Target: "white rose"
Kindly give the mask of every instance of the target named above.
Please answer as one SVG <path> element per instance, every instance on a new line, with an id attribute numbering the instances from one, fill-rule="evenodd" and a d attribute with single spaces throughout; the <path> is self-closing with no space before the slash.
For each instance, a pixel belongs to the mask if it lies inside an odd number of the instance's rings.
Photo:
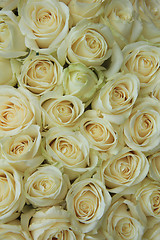
<path id="1" fill-rule="evenodd" d="M 12 11 L 7 11 L 1 10 L 0 13 L 0 36 L 1 40 L 0 45 L 0 56 L 6 58 L 15 58 L 26 55 L 27 54 L 26 49 L 27 49 L 24 42 L 24 38 L 20 31 L 18 24 L 18 21 L 16 17 Z"/>
<path id="2" fill-rule="evenodd" d="M 23 230 L 21 225 L 19 221 L 18 220 L 14 220 L 8 223 L 2 224 L 0 224 L 0 239 L 10 240 L 9 239 L 15 240 L 19 239 L 17 240 L 32 240 L 32 238 L 28 235 L 26 231 Z"/>
<path id="3" fill-rule="evenodd" d="M 0 211 L 0 223 L 5 223 L 15 219 L 19 216 L 22 209 L 25 203 L 25 198 L 23 192 L 23 188 L 22 175 L 11 166 L 4 160 L 1 159 L 0 162 Z"/>
<path id="4" fill-rule="evenodd" d="M 114 156 L 111 157 L 102 162 L 102 164 L 100 168 L 100 173 L 102 181 L 104 182 L 109 192 L 119 193 L 124 190 L 126 190 L 127 191 L 130 187 L 135 185 L 142 181 L 146 176 L 148 172 L 149 168 L 148 160 L 147 159 L 144 154 L 139 151 L 135 151 L 131 149 L 127 148 L 123 148 L 119 153 Z"/>
<path id="5" fill-rule="evenodd" d="M 104 77 L 103 73 L 99 70 L 94 69 L 91 69 L 80 63 L 73 63 L 68 66 L 68 67 L 64 69 L 63 78 L 63 82 L 64 90 L 65 94 L 67 94 L 75 96 L 79 98 L 88 105 L 90 103 L 96 92 L 102 86 Z"/>
<path id="6" fill-rule="evenodd" d="M 134 196 L 136 200 L 139 204 L 145 215 L 148 217 L 148 216 L 152 216 L 160 220 L 160 184 L 154 181 L 149 180 L 147 177 L 140 185 L 134 195 Z"/>
<path id="7" fill-rule="evenodd" d="M 126 73 L 132 73 L 134 74 L 138 77 L 140 81 L 140 85 L 142 89 L 142 95 L 146 92 L 150 92 L 155 84 L 158 83 L 160 75 L 160 51 L 159 47 L 156 47 L 145 42 L 141 41 L 142 42 L 138 42 L 126 45 L 122 51 L 124 56 L 124 60 L 121 69 L 123 71 Z"/>
<path id="8" fill-rule="evenodd" d="M 99 151 L 109 151 L 114 153 L 117 152 L 118 138 L 118 134 L 114 128 L 109 121 L 105 119 L 105 116 L 100 114 L 100 115 L 94 110 L 87 110 L 89 111 L 85 111 L 85 112 L 79 123 L 80 128 L 80 132 L 85 136 L 89 143 L 91 148 L 92 148 Z"/>
<path id="9" fill-rule="evenodd" d="M 69 30 L 69 8 L 63 3 L 56 0 L 48 0 L 44 2 L 43 0 L 28 0 L 22 7 L 20 11 L 21 18 L 19 24 L 21 32 L 25 35 L 25 40 L 26 46 L 30 49 L 43 53 L 50 53 L 56 50 L 59 45 L 66 36 Z"/>
<path id="10" fill-rule="evenodd" d="M 118 73 L 107 79 L 107 83 L 103 86 L 95 98 L 93 99 L 92 104 L 92 108 L 98 110 L 99 110 L 106 114 L 106 117 L 109 121 L 119 125 L 123 123 L 129 116 L 131 112 L 133 106 L 138 96 L 139 91 L 140 87 L 139 79 L 134 75 L 129 73 L 127 74 L 122 73 Z"/>
<path id="11" fill-rule="evenodd" d="M 143 29 L 142 33 L 144 38 L 154 43 L 160 44 L 160 38 L 159 34 L 160 28 L 160 11 L 159 7 L 160 1 L 158 0 L 154 0 L 150 1 L 146 0 L 138 0 L 136 4 L 138 13 L 140 16 L 142 20 L 143 24 Z"/>
<path id="12" fill-rule="evenodd" d="M 58 96 L 57 91 L 55 94 L 52 92 L 50 92 L 46 94 L 41 98 L 41 103 L 43 115 L 43 122 L 44 126 L 48 126 L 50 128 L 54 126 L 73 127 L 76 123 L 80 116 L 83 114 L 84 110 L 84 106 L 81 100 L 78 98 L 74 96 L 67 95 L 63 96 Z"/>
<path id="13" fill-rule="evenodd" d="M 28 201 L 28 203 L 31 203 L 34 207 L 38 207 L 51 206 L 61 203 L 65 197 L 69 187 L 69 180 L 67 175 L 62 174 L 62 172 L 56 167 L 52 165 L 42 165 L 42 166 L 34 170 L 28 171 L 25 174 L 24 182 L 25 195 Z"/>
<path id="14" fill-rule="evenodd" d="M 25 88 L 26 88 L 31 92 L 37 95 L 41 95 L 51 90 L 55 89 L 55 87 L 61 84 L 62 71 L 63 71 L 62 67 L 56 59 L 51 55 L 36 55 L 34 52 L 28 56 L 24 61 L 22 66 L 20 75 L 18 79 L 19 80 L 19 84 Z"/>
<path id="15" fill-rule="evenodd" d="M 21 131 L 20 133 L 13 136 L 9 136 L 7 137 L 2 139 L 1 144 L 2 142 L 2 155 L 6 160 L 11 165 L 18 170 L 24 172 L 27 168 L 32 167 L 36 167 L 40 165 L 43 162 L 44 158 L 41 154 L 40 148 L 41 138 L 40 127 L 37 125 L 32 125 L 26 129 Z"/>
<path id="16" fill-rule="evenodd" d="M 41 240 L 56 239 L 75 240 L 81 240 L 77 238 L 76 239 L 76 234 L 72 231 L 69 219 L 70 216 L 68 212 L 64 210 L 57 206 L 58 207 L 43 208 L 36 212 L 33 216 L 30 223 L 29 230 L 30 231 L 33 238 L 33 240 Z"/>
<path id="17" fill-rule="evenodd" d="M 12 86 L 16 85 L 17 81 L 16 75 L 15 74 L 14 63 L 14 59 L 8 59 L 1 57 L 0 58 L 0 73 L 1 71 L 0 80 L 0 85 L 12 85 Z"/>
<path id="18" fill-rule="evenodd" d="M 86 20 L 81 20 L 76 26 L 72 28 L 67 36 L 58 49 L 57 53 L 58 55 L 58 59 L 63 66 L 65 62 L 65 61 L 73 63 L 75 62 L 79 62 L 84 64 L 87 66 L 98 66 L 102 64 L 105 60 L 109 59 L 112 54 L 112 49 L 114 41 L 113 38 L 112 34 L 109 28 L 103 24 L 93 23 Z"/>
<path id="19" fill-rule="evenodd" d="M 83 1 L 79 0 L 71 0 L 69 4 L 68 5 L 72 19 L 73 19 L 73 25 L 76 25 L 80 20 L 85 19 L 90 19 L 94 21 L 98 22 L 100 16 L 104 10 L 104 0 L 96 0 L 98 1 L 92 0 Z"/>
<path id="20" fill-rule="evenodd" d="M 40 112 L 39 108 L 38 103 L 32 96 L 28 95 L 28 93 L 20 88 L 17 89 L 13 87 L 2 85 L 4 86 L 0 88 L 0 103 L 1 101 L 0 110 L 0 137 L 9 136 L 11 136 L 17 134 L 23 129 L 24 129 L 37 122 L 38 120 L 39 124 L 41 120 L 39 118 Z"/>
<path id="21" fill-rule="evenodd" d="M 149 170 L 148 177 L 152 179 L 152 180 L 159 181 L 160 181 L 160 153 L 159 151 L 153 154 L 148 157 L 149 165 Z"/>
<path id="22" fill-rule="evenodd" d="M 62 127 L 52 128 L 45 134 L 45 150 L 47 155 L 46 156 L 49 162 L 53 163 L 55 162 L 59 162 L 63 165 L 64 169 L 64 172 L 70 176 L 68 177 L 72 180 L 74 179 L 84 172 L 92 170 L 97 165 L 98 159 L 97 155 L 89 149 L 89 144 L 85 137 L 78 131 L 74 131 L 63 129 Z"/>
<path id="23" fill-rule="evenodd" d="M 111 203 L 111 197 L 102 182 L 96 179 L 92 178 L 86 178 L 86 179 L 78 181 L 78 182 L 72 185 L 67 195 L 66 199 L 67 205 L 67 209 L 70 213 L 71 215 L 71 224 L 84 233 L 89 232 L 93 230 L 97 230 L 100 226 L 101 222 L 101 220 L 104 214 L 108 209 Z"/>
<path id="24" fill-rule="evenodd" d="M 127 43 L 132 42 L 133 42 L 137 40 L 141 33 L 142 29 L 142 24 L 136 15 L 132 5 L 130 1 L 128 0 L 120 0 L 122 1 L 116 0 L 110 0 L 112 1 L 107 1 L 105 6 L 104 13 L 101 17 L 100 22 L 109 26 L 116 41 L 122 49 Z"/>
<path id="25" fill-rule="evenodd" d="M 141 240 L 145 229 L 146 224 L 146 220 L 143 215 L 139 212 L 138 211 L 135 204 L 129 200 L 126 199 L 122 197 L 118 198 L 117 194 L 116 196 L 115 194 L 115 198 L 112 199 L 112 203 L 106 214 L 105 218 L 102 224 L 102 228 L 104 233 L 107 238 L 108 234 L 113 237 L 108 239 L 111 239 L 126 240 L 130 239 L 135 240 Z"/>
<path id="26" fill-rule="evenodd" d="M 148 97 L 144 97 L 146 98 L 139 98 L 133 108 L 131 114 L 124 124 L 124 135 L 126 144 L 131 148 L 135 150 L 141 151 L 147 155 L 151 154 L 158 150 L 160 146 L 159 147 L 160 139 L 160 124 L 159 126 L 160 118 L 160 104 L 158 100 Z"/>

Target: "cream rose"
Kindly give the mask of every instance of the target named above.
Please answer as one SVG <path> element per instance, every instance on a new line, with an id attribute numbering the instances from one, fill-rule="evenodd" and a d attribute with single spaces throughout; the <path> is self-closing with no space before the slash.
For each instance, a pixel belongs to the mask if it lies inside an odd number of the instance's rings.
<path id="1" fill-rule="evenodd" d="M 44 158 L 41 154 L 40 148 L 41 138 L 40 127 L 37 125 L 32 125 L 26 129 L 21 131 L 20 133 L 15 135 L 11 137 L 10 136 L 3 138 L 1 142 L 2 144 L 2 155 L 6 160 L 9 164 L 10 164 L 16 169 L 23 172 L 28 168 L 31 167 L 36 167 L 40 165 L 43 162 Z"/>
<path id="2" fill-rule="evenodd" d="M 109 59 L 112 54 L 112 49 L 114 40 L 111 32 L 109 28 L 103 24 L 93 23 L 86 20 L 81 20 L 76 26 L 72 28 L 67 36 L 58 49 L 57 53 L 58 55 L 58 59 L 63 66 L 65 62 L 66 61 L 72 63 L 79 62 L 84 64 L 87 66 L 98 66 L 102 64 L 105 60 Z"/>
<path id="3" fill-rule="evenodd" d="M 109 121 L 119 125 L 123 123 L 129 116 L 131 112 L 133 106 L 138 96 L 139 91 L 140 87 L 139 79 L 134 75 L 129 73 L 126 74 L 122 73 L 118 73 L 107 79 L 107 83 L 103 86 L 95 98 L 93 99 L 92 104 L 92 108 L 98 110 L 99 110 L 106 114 L 106 117 Z"/>
<path id="4" fill-rule="evenodd" d="M 33 51 L 24 61 L 22 66 L 20 75 L 18 79 L 20 85 L 27 89 L 31 92 L 37 95 L 41 95 L 49 91 L 54 89 L 61 84 L 62 72 L 63 71 L 62 67 L 56 59 L 51 55 L 39 55 L 37 56 Z"/>
<path id="5" fill-rule="evenodd" d="M 108 209 L 111 203 L 111 197 L 102 182 L 96 179 L 92 178 L 87 178 L 83 180 L 81 180 L 72 185 L 71 188 L 68 193 L 66 198 L 67 206 L 67 210 L 70 212 L 71 216 L 71 224 L 77 228 L 82 232 L 85 233 L 89 232 L 93 230 L 97 230 L 100 226 L 101 222 L 101 220 L 104 214 Z"/>
<path id="6" fill-rule="evenodd" d="M 151 154 L 155 152 L 159 149 L 160 137 L 160 124 L 159 126 L 160 118 L 160 104 L 158 100 L 148 97 L 144 97 L 146 98 L 139 98 L 133 108 L 131 114 L 124 124 L 124 135 L 126 144 L 130 147 L 135 150 L 141 151 L 147 155 Z"/>
<path id="7" fill-rule="evenodd" d="M 23 188 L 22 175 L 11 166 L 4 160 L 1 159 L 0 162 L 0 223 L 5 223 L 13 220 L 19 217 L 21 211 L 24 206 L 25 202 L 25 197 L 23 192 Z"/>
<path id="8" fill-rule="evenodd" d="M 26 46 L 30 49 L 37 51 L 41 53 L 46 53 L 48 54 L 54 52 L 62 41 L 66 36 L 69 30 L 69 9 L 66 4 L 62 3 L 57 0 L 49 0 L 45 1 L 39 0 L 29 0 L 21 7 L 20 12 L 21 18 L 19 23 L 20 29 L 23 35 L 25 35 L 25 40 Z"/>
<path id="9" fill-rule="evenodd" d="M 11 136 L 19 133 L 21 130 L 26 128 L 35 123 L 40 123 L 41 119 L 39 118 L 40 112 L 37 100 L 30 95 L 29 96 L 28 92 L 24 91 L 20 88 L 17 89 L 13 87 L 3 85 L 3 86 L 0 90 L 0 103 L 1 101 L 0 110 L 0 137 L 9 136 Z"/>
<path id="10" fill-rule="evenodd" d="M 144 213 L 147 217 L 150 216 L 152 216 L 158 219 L 160 219 L 160 184 L 154 181 L 150 181 L 147 177 L 140 185 L 134 195 L 136 200 L 139 204 Z"/>
<path id="11" fill-rule="evenodd" d="M 69 219 L 70 216 L 68 212 L 64 210 L 57 206 L 58 207 L 43 208 L 35 213 L 32 218 L 30 223 L 29 230 L 30 231 L 33 238 L 33 240 L 39 240 L 44 239 L 42 240 L 55 239 L 76 240 L 81 240 L 81 238 L 78 238 L 76 234 L 72 231 L 71 226 Z"/>
<path id="12" fill-rule="evenodd" d="M 101 17 L 100 22 L 109 26 L 116 41 L 122 49 L 127 43 L 134 42 L 138 39 L 142 31 L 142 24 L 135 13 L 135 12 L 131 3 L 129 0 L 120 0 L 122 1 L 116 0 L 110 0 L 112 1 L 107 1 L 105 6 L 104 13 Z"/>
<path id="13" fill-rule="evenodd" d="M 50 92 L 46 94 L 40 99 L 41 103 L 43 115 L 43 124 L 44 126 L 48 126 L 50 128 L 55 126 L 72 127 L 77 123 L 77 121 L 83 113 L 84 111 L 84 106 L 81 100 L 78 98 L 74 96 L 67 95 L 63 96 L 58 96 L 57 91 L 55 94 L 52 92 Z"/>
<path id="14" fill-rule="evenodd" d="M 126 45 L 122 51 L 124 56 L 124 60 L 121 69 L 123 71 L 126 73 L 132 73 L 136 75 L 139 79 L 142 90 L 142 94 L 147 93 L 145 92 L 150 92 L 156 83 L 158 83 L 160 75 L 160 48 L 149 44 L 146 42 L 140 41 L 142 42 L 131 43 L 133 44 Z"/>
<path id="15" fill-rule="evenodd" d="M 122 197 L 118 198 L 118 196 L 115 196 L 115 198 L 113 198 L 111 206 L 108 210 L 106 214 L 105 218 L 102 224 L 102 228 L 104 233 L 106 237 L 108 237 L 108 233 L 111 237 L 108 239 L 115 239 L 124 240 L 128 239 L 137 240 L 141 240 L 146 226 L 146 220 L 143 215 L 139 212 L 138 211 L 136 206 L 133 202 Z"/>
<path id="16" fill-rule="evenodd" d="M 75 96 L 79 98 L 88 105 L 90 103 L 94 96 L 97 90 L 102 86 L 104 78 L 104 76 L 101 70 L 95 69 L 93 68 L 91 69 L 80 63 L 73 63 L 68 66 L 68 67 L 64 69 L 63 78 L 63 82 L 64 90 L 65 94 L 67 94 Z"/>
<path id="17" fill-rule="evenodd" d="M 89 143 L 91 148 L 92 148 L 99 151 L 110 151 L 110 152 L 115 154 L 117 152 L 118 138 L 118 134 L 117 132 L 108 120 L 105 119 L 105 115 L 101 114 L 100 115 L 94 110 L 87 110 L 89 111 L 85 111 L 85 112 L 79 123 L 80 128 L 80 132 L 85 136 Z"/>
<path id="18" fill-rule="evenodd" d="M 0 13 L 0 40 L 1 38 L 0 45 L 0 56 L 6 58 L 15 58 L 26 55 L 27 54 L 26 49 L 27 49 L 24 42 L 24 38 L 20 31 L 17 18 L 12 11 L 7 11 L 1 10 Z"/>
<path id="19" fill-rule="evenodd" d="M 52 165 L 42 165 L 42 166 L 34 170 L 28 171 L 25 173 L 24 184 L 25 194 L 26 198 L 30 204 L 31 203 L 34 207 L 38 207 L 51 206 L 61 203 L 65 197 L 69 187 L 69 180 L 67 175 L 62 174 L 62 172 L 56 167 Z"/>
<path id="20" fill-rule="evenodd" d="M 135 151 L 131 149 L 127 148 L 123 148 L 119 153 L 114 156 L 111 157 L 102 162 L 102 164 L 100 167 L 100 173 L 101 179 L 105 184 L 109 192 L 118 193 L 122 192 L 124 190 L 128 191 L 129 188 L 141 182 L 146 176 L 148 172 L 149 168 L 149 164 L 147 159 L 144 154 L 139 151 Z"/>
<path id="21" fill-rule="evenodd" d="M 90 151 L 89 146 L 89 144 L 85 137 L 78 131 L 74 131 L 63 129 L 62 127 L 58 128 L 59 127 L 55 128 L 51 128 L 45 135 L 45 151 L 46 157 L 50 163 L 58 162 L 62 164 L 64 168 L 64 172 L 69 175 L 70 180 L 74 179 L 84 172 L 92 170 L 96 166 L 98 161 L 98 156 L 93 152 L 95 151 Z"/>
<path id="22" fill-rule="evenodd" d="M 103 13 L 104 9 L 104 4 L 105 0 L 96 0 L 98 1 L 93 0 L 89 0 L 85 1 L 81 0 L 71 0 L 68 6 L 69 6 L 70 13 L 73 20 L 73 25 L 76 25 L 80 20 L 85 19 L 89 19 L 95 21 L 93 22 L 98 22 L 99 20 L 100 15 Z"/>
<path id="23" fill-rule="evenodd" d="M 153 1 L 145 0 L 141 0 L 136 2 L 137 11 L 141 18 L 143 23 L 143 29 L 142 33 L 144 38 L 154 43 L 160 44 L 160 38 L 159 34 L 160 28 L 160 13 L 159 4 L 160 4 L 159 0 L 151 0 Z"/>
<path id="24" fill-rule="evenodd" d="M 152 179 L 152 180 L 159 181 L 160 181 L 160 153 L 159 151 L 153 154 L 148 157 L 149 165 L 149 170 L 148 177 Z"/>
<path id="25" fill-rule="evenodd" d="M 0 239 L 11 240 L 9 239 L 16 240 L 32 240 L 31 236 L 29 236 L 29 234 L 25 231 L 22 229 L 21 223 L 17 220 L 14 220 L 10 222 L 5 224 L 0 224 Z"/>

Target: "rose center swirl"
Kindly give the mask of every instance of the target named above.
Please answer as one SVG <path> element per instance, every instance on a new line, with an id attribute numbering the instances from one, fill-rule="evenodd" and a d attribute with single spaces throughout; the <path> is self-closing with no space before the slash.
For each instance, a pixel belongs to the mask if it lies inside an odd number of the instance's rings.
<path id="1" fill-rule="evenodd" d="M 92 219 L 97 210 L 99 206 L 99 199 L 97 195 L 98 193 L 93 191 L 92 187 L 89 185 L 88 185 L 84 187 L 82 192 L 80 192 L 76 195 L 74 201 L 75 199 L 75 207 L 74 205 L 76 216 L 78 217 L 79 221 L 83 221 L 82 222 L 86 221 L 86 222 Z"/>
<path id="2" fill-rule="evenodd" d="M 133 224 L 132 220 L 129 218 L 127 218 L 123 217 L 123 218 L 119 220 L 116 226 L 116 228 L 118 235 L 121 235 L 119 236 L 123 239 L 130 239 L 131 235 L 133 238 L 131 239 L 134 239 L 134 236 L 136 231 Z"/>
<path id="3" fill-rule="evenodd" d="M 152 195 L 151 196 L 151 202 L 152 208 L 155 214 L 158 215 L 160 214 L 160 191 L 153 191 Z"/>
<path id="4" fill-rule="evenodd" d="M 154 121 L 155 123 L 153 116 L 148 113 L 144 113 L 142 114 L 136 119 L 135 126 L 136 139 L 139 144 L 142 144 L 145 140 L 146 138 L 152 134 L 154 127 Z"/>

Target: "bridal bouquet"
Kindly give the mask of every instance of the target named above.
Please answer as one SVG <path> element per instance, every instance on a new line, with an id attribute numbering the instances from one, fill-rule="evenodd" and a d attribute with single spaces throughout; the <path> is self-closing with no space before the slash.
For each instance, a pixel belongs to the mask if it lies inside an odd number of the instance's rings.
<path id="1" fill-rule="evenodd" d="M 60 0 L 0 0 L 0 7 L 0 239 L 41 240 L 160 240 L 160 235 L 160 0 Z"/>

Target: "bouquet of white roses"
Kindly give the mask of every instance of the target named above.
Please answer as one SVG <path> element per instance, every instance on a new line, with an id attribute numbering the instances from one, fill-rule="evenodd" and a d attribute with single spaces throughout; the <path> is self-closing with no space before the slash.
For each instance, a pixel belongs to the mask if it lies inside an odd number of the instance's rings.
<path id="1" fill-rule="evenodd" d="M 142 240 L 160 240 L 160 0 L 96 0 L 0 0 L 0 7 L 0 239 L 39 240 Z"/>

